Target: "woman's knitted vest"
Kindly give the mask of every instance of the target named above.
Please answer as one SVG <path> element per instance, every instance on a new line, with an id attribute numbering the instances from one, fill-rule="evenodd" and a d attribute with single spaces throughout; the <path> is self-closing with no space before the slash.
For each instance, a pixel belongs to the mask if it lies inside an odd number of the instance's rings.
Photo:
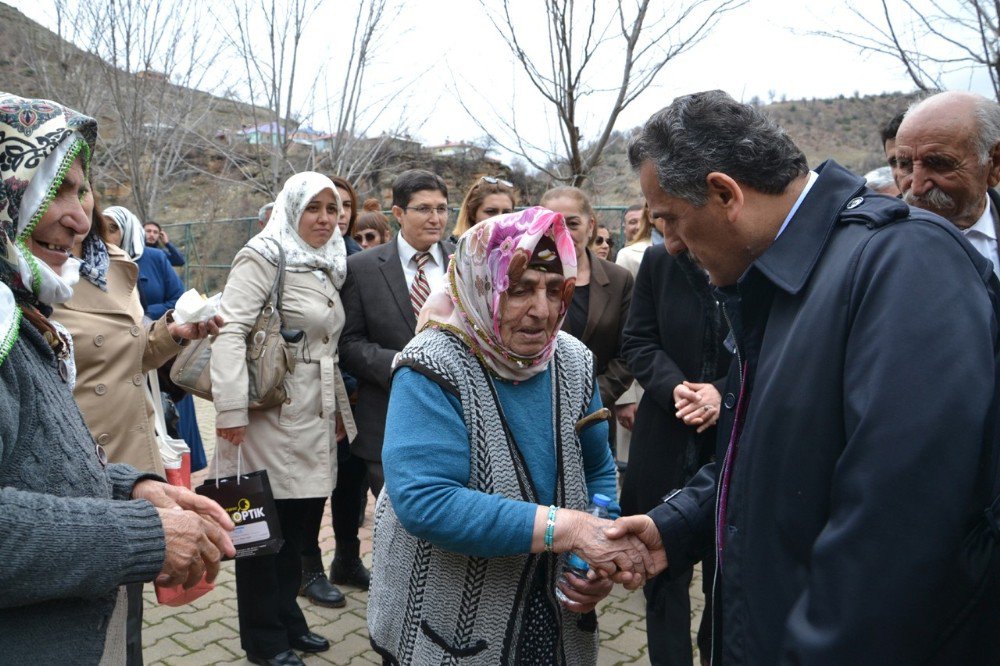
<path id="1" fill-rule="evenodd" d="M 368 610 L 368 625 L 373 647 L 388 663 L 409 665 L 470 664 L 488 665 L 517 664 L 530 584 L 541 561 L 546 561 L 539 554 L 489 558 L 472 557 L 446 551 L 408 533 L 397 518 L 387 493 L 382 491 L 376 507 L 373 552 L 373 570 Z M 469 488 L 527 502 L 538 503 L 524 459 L 514 442 L 487 370 L 465 344 L 452 333 L 431 329 L 418 334 L 401 353 L 399 363 L 423 374 L 460 399 L 469 436 L 470 460 Z M 588 503 L 581 446 L 574 426 L 585 414 L 594 392 L 593 356 L 580 341 L 560 332 L 552 365 L 552 424 L 557 472 L 555 505 L 583 511 Z M 593 615 L 581 615 L 564 610 L 553 597 L 555 558 L 550 556 L 545 582 L 560 625 L 559 664 L 586 666 L 596 663 L 598 635 Z"/>

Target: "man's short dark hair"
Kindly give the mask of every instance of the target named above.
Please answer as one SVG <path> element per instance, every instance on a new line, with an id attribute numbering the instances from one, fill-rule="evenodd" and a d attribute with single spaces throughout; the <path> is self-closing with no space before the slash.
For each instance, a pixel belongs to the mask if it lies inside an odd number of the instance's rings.
<path id="1" fill-rule="evenodd" d="M 899 113 L 892 118 L 880 129 L 881 145 L 884 148 L 886 142 L 895 139 L 902 121 L 907 111 L 904 111 Z"/>
<path id="2" fill-rule="evenodd" d="M 148 225 L 153 225 L 157 227 L 157 229 L 162 231 L 162 226 L 157 222 L 153 220 L 148 220 L 144 222 L 143 223 L 143 227 L 147 226 Z"/>
<path id="3" fill-rule="evenodd" d="M 404 172 L 397 176 L 392 185 L 392 205 L 405 209 L 414 194 L 419 191 L 430 190 L 440 191 L 447 200 L 448 195 L 447 186 L 441 177 L 429 171 L 420 169 L 412 169 Z"/>
<path id="4" fill-rule="evenodd" d="M 632 204 L 626 209 L 626 213 L 638 211 L 642 211 L 645 207 L 644 204 Z"/>
<path id="5" fill-rule="evenodd" d="M 670 195 L 683 199 L 695 206 L 705 205 L 708 196 L 707 175 L 713 172 L 724 173 L 741 184 L 763 193 L 774 195 L 782 193 L 792 181 L 808 172 L 808 164 L 804 155 L 781 127 L 755 107 L 737 102 L 723 91 L 716 90 L 687 95 L 675 99 L 671 105 L 654 114 L 630 143 L 628 152 L 631 165 L 636 171 L 648 159 L 655 165 L 660 186 Z"/>

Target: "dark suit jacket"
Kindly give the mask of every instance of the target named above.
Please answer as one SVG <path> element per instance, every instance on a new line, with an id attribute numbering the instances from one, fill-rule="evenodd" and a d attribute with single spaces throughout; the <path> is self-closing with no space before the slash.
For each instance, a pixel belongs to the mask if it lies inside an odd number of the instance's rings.
<path id="1" fill-rule="evenodd" d="M 409 298 L 409 293 L 399 257 L 396 239 L 349 257 L 347 277 L 341 292 L 346 318 L 339 345 L 340 362 L 346 370 L 358 380 L 358 400 L 354 412 L 358 433 L 351 445 L 352 453 L 368 461 L 380 461 L 390 382 L 392 359 L 415 335 L 416 321 Z M 439 243 L 446 259 L 455 248 L 447 241 Z"/>
<path id="2" fill-rule="evenodd" d="M 692 265 L 684 266 L 660 244 L 647 249 L 637 274 L 630 313 L 623 336 L 622 353 L 644 391 L 637 412 L 629 450 L 629 463 L 622 488 L 621 503 L 624 515 L 647 512 L 659 503 L 661 497 L 684 483 L 711 456 L 716 430 L 713 426 L 700 435 L 675 416 L 673 389 L 683 381 L 713 382 L 722 394 L 731 356 L 723 345 L 728 329 L 704 274 Z"/>
<path id="3" fill-rule="evenodd" d="M 594 354 L 598 384 L 603 404 L 613 410 L 614 403 L 631 385 L 632 375 L 621 356 L 621 336 L 629 311 L 634 281 L 629 271 L 608 261 L 598 258 L 587 249 L 591 265 L 590 298 L 587 321 L 581 340 Z"/>

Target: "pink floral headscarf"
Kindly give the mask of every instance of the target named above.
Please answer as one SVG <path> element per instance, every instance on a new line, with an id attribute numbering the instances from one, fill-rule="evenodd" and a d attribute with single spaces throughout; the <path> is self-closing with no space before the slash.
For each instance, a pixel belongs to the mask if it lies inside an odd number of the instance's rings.
<path id="1" fill-rule="evenodd" d="M 495 374 L 509 380 L 525 380 L 543 371 L 553 354 L 557 335 L 568 309 L 576 279 L 576 252 L 562 215 L 541 207 L 534 207 L 523 211 L 491 218 L 475 225 L 461 236 L 448 268 L 447 291 L 438 291 L 430 296 L 422 309 L 417 329 L 428 326 L 450 330 L 457 333 Z M 511 276 L 519 277 L 528 267 L 541 238 L 549 238 L 554 244 L 565 281 L 559 318 L 552 335 L 540 353 L 530 357 L 518 356 L 505 347 L 500 337 L 501 312 L 504 302 L 503 296 L 510 284 Z"/>

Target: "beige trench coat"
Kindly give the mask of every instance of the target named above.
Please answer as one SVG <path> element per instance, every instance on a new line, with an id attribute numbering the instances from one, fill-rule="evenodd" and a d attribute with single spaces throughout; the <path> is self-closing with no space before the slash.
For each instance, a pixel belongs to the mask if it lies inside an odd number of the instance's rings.
<path id="1" fill-rule="evenodd" d="M 153 427 L 153 409 L 147 397 L 145 373 L 160 366 L 178 353 L 180 346 L 168 333 L 164 318 L 146 327 L 137 289 L 138 268 L 117 246 L 109 246 L 110 264 L 107 276 L 108 291 L 104 292 L 84 278 L 75 285 L 72 298 L 66 303 L 55 306 L 52 318 L 66 327 L 74 340 L 77 380 L 74 395 L 94 439 L 106 450 L 110 461 L 129 464 L 140 470 L 165 474 Z"/>
<path id="2" fill-rule="evenodd" d="M 337 347 L 344 321 L 344 312 L 338 291 L 329 278 L 321 281 L 313 272 L 286 272 L 282 307 L 286 329 L 304 330 L 303 340 L 292 345 L 297 360 L 294 371 L 286 375 L 285 386 L 288 396 L 285 404 L 266 410 L 248 411 L 248 378 L 245 358 L 247 334 L 267 300 L 277 268 L 252 249 L 243 248 L 236 256 L 223 293 L 221 312 L 226 324 L 212 345 L 211 372 L 217 427 L 247 426 L 246 439 L 241 446 L 243 472 L 267 469 L 275 499 L 328 497 L 335 486 L 337 466 L 336 412 L 342 405 L 349 435 L 354 436 L 354 426 L 338 366 Z M 221 476 L 236 475 L 237 452 L 231 442 L 218 438 L 214 462 L 209 466 L 209 476 L 213 478 L 216 462 Z"/>

